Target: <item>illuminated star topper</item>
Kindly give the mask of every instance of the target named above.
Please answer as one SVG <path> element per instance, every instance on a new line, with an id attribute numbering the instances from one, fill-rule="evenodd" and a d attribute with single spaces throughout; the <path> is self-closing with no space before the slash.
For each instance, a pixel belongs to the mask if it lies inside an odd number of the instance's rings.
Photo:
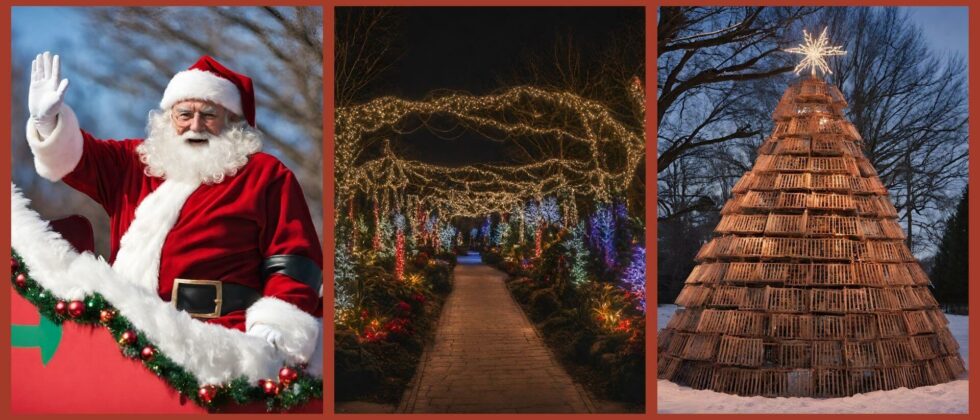
<path id="1" fill-rule="evenodd" d="M 826 34 L 827 28 L 825 27 L 816 42 L 804 28 L 804 43 L 798 47 L 784 50 L 785 51 L 798 54 L 803 54 L 804 58 L 796 67 L 794 71 L 797 75 L 808 66 L 811 70 L 811 75 L 816 77 L 817 68 L 827 74 L 833 74 L 823 57 L 830 56 L 846 55 L 846 51 L 840 49 L 840 46 L 829 46 L 829 41 Z"/>

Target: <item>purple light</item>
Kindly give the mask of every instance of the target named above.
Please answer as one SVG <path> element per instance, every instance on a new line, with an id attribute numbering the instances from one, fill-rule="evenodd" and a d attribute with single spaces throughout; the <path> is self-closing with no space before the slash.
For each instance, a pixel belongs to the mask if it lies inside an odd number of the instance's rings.
<path id="1" fill-rule="evenodd" d="M 637 309 L 646 312 L 645 290 L 646 276 L 645 247 L 638 245 L 634 245 L 629 265 L 624 271 L 622 280 L 626 289 L 637 299 L 638 303 Z"/>
<path id="2" fill-rule="evenodd" d="M 589 230 L 589 235 L 593 246 L 597 251 L 608 269 L 613 269 L 615 265 L 616 259 L 614 243 L 615 229 L 616 226 L 613 213 L 608 204 L 599 204 L 596 209 L 595 213 L 590 217 Z"/>

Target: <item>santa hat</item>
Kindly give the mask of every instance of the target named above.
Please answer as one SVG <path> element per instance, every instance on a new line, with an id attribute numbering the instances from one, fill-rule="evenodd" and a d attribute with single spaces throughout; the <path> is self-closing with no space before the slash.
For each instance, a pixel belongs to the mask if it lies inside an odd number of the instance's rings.
<path id="1" fill-rule="evenodd" d="M 230 111 L 244 118 L 251 126 L 255 127 L 255 111 L 254 92 L 251 79 L 246 76 L 230 70 L 211 57 L 204 55 L 187 70 L 179 72 L 173 77 L 166 88 L 160 104 L 160 109 L 168 109 L 180 101 L 193 99 L 211 101 L 221 105 Z"/>

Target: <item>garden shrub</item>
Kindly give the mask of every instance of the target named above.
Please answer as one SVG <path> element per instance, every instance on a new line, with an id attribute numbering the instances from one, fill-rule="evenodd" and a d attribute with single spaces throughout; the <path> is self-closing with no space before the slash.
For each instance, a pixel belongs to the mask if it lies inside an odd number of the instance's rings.
<path id="1" fill-rule="evenodd" d="M 337 400 L 347 400 L 376 392 L 379 386 L 383 375 L 379 360 L 374 354 L 364 349 L 359 342 L 357 337 L 352 331 L 336 331 L 335 336 L 335 391 Z"/>
<path id="2" fill-rule="evenodd" d="M 536 290 L 530 294 L 531 318 L 537 322 L 543 320 L 560 309 L 560 303 L 558 298 L 552 289 L 547 288 Z"/>

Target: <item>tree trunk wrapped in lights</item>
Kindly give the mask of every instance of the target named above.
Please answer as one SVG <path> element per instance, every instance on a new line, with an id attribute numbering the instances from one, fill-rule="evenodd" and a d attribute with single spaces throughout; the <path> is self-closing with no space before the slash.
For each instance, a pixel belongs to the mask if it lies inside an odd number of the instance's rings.
<path id="1" fill-rule="evenodd" d="M 399 230 L 396 232 L 395 255 L 395 270 L 394 274 L 395 280 L 400 281 L 404 280 L 405 258 L 405 236 L 403 230 Z"/>
<path id="2" fill-rule="evenodd" d="M 931 385 L 952 381 L 965 370 L 946 319 L 928 288 L 929 279 L 905 244 L 894 207 L 875 170 L 862 151 L 862 139 L 843 113 L 846 103 L 839 89 L 812 75 L 790 85 L 777 106 L 773 133 L 760 147 L 755 165 L 733 188 L 713 238 L 702 246 L 692 271 L 676 301 L 679 308 L 658 338 L 658 377 L 694 388 L 743 395 L 821 397 L 841 397 L 878 390 Z"/>
<path id="3" fill-rule="evenodd" d="M 541 223 L 539 223 L 535 231 L 535 252 L 534 256 L 536 259 L 540 259 L 542 254 L 542 243 L 543 227 Z"/>

